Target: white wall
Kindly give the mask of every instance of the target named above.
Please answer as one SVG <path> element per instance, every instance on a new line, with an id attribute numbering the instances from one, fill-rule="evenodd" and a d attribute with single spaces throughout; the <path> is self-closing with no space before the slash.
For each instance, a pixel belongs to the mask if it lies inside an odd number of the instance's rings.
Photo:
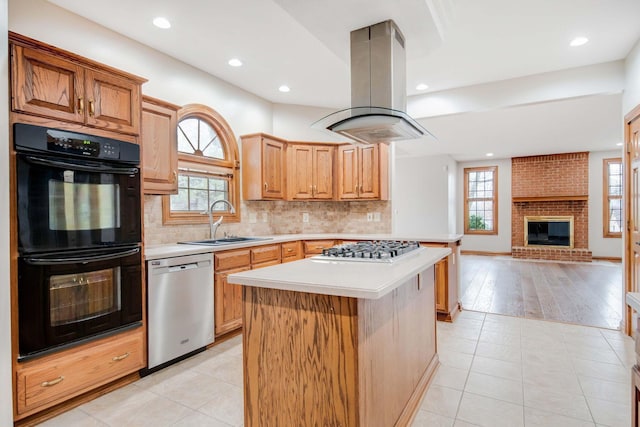
<path id="1" fill-rule="evenodd" d="M 395 156 L 392 181 L 392 233 L 400 235 L 419 235 L 455 233 L 455 223 L 451 223 L 451 217 L 455 218 L 456 205 L 455 200 L 451 198 L 451 185 L 455 186 L 456 162 L 449 156 L 438 156 L 402 157 Z"/>
<path id="2" fill-rule="evenodd" d="M 333 109 L 318 107 L 284 104 L 274 104 L 272 109 L 273 113 L 273 135 L 289 140 L 302 141 L 331 142 L 353 142 L 340 135 L 325 129 L 312 128 L 311 125 L 327 115 L 337 111 Z"/>
<path id="3" fill-rule="evenodd" d="M 0 215 L 0 425 L 5 426 L 13 425 L 12 384 L 11 340 L 10 307 L 10 278 L 9 271 L 10 265 L 9 244 L 10 236 L 9 213 L 9 156 L 8 105 L 9 105 L 8 84 L 3 84 L 0 89 L 0 182 L 5 182 L 0 187 L 0 204 L 2 211 Z M 7 13 L 8 5 L 7 0 L 0 0 L 0 81 L 8 83 L 9 73 L 8 68 Z"/>
<path id="4" fill-rule="evenodd" d="M 459 233 L 464 233 L 464 168 L 492 166 L 498 166 L 498 235 L 465 235 L 462 241 L 461 250 L 490 252 L 497 253 L 511 253 L 511 159 L 492 159 L 492 160 L 458 163 L 457 182 L 458 205 L 457 206 L 457 229 Z"/>
<path id="5" fill-rule="evenodd" d="M 623 114 L 627 114 L 631 110 L 640 103 L 640 39 L 625 60 L 625 89 L 623 95 Z"/>
<path id="6" fill-rule="evenodd" d="M 217 111 L 226 119 L 237 137 L 243 134 L 257 132 L 272 132 L 272 104 L 267 101 L 206 73 L 76 15 L 43 0 L 9 0 L 9 29 L 13 31 L 56 46 L 148 79 L 141 90 L 145 94 L 180 105 L 191 103 L 201 103 L 209 106 Z"/>
<path id="7" fill-rule="evenodd" d="M 603 163 L 603 159 L 610 158 L 622 157 L 622 151 L 606 151 L 602 152 L 593 152 L 589 153 L 589 198 L 588 202 L 589 216 L 589 247 L 594 257 L 610 257 L 621 258 L 623 249 L 621 238 L 604 238 L 603 235 L 603 206 L 604 202 L 603 197 L 603 176 L 604 172 Z"/>

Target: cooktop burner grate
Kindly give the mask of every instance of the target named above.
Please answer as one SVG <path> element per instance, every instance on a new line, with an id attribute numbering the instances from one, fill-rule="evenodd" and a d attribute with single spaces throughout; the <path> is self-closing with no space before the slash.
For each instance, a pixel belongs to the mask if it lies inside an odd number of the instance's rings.
<path id="1" fill-rule="evenodd" d="M 420 248 L 420 243 L 413 241 L 380 240 L 382 241 L 368 241 L 349 243 L 323 249 L 322 254 L 313 258 L 322 259 L 348 261 L 389 262 L 393 262 L 411 253 L 415 250 Z"/>

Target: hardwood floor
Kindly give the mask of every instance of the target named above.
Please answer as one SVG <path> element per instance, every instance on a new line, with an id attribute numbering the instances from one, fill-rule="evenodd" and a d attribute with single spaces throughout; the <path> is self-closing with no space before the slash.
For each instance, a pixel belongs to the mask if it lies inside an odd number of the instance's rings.
<path id="1" fill-rule="evenodd" d="M 622 264 L 605 262 L 583 263 L 561 263 L 517 260 L 507 257 L 465 255 L 461 256 L 461 300 L 463 309 L 535 319 L 550 320 L 615 329 L 619 328 L 622 310 Z"/>

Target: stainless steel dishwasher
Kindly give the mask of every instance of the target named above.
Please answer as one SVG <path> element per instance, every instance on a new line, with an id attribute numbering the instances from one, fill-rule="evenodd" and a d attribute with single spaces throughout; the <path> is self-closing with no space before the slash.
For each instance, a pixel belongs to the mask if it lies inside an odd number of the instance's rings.
<path id="1" fill-rule="evenodd" d="M 213 254 L 201 254 L 175 257 L 148 261 L 148 370 L 157 367 L 185 355 L 202 349 L 214 341 L 214 305 L 213 282 Z"/>

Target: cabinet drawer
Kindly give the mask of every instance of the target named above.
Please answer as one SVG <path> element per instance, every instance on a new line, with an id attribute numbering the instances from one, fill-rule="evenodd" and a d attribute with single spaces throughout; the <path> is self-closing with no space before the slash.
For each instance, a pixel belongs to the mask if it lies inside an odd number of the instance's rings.
<path id="1" fill-rule="evenodd" d="M 234 268 L 246 267 L 250 266 L 251 260 L 250 249 L 240 249 L 214 253 L 215 264 L 215 270 L 224 270 Z"/>
<path id="2" fill-rule="evenodd" d="M 251 264 L 257 264 L 262 263 L 270 261 L 280 261 L 280 247 L 279 243 L 274 245 L 268 245 L 256 247 L 251 250 Z"/>
<path id="3" fill-rule="evenodd" d="M 36 408 L 42 409 L 114 380 L 144 367 L 143 334 L 141 330 L 121 338 L 110 339 L 102 344 L 86 347 L 78 351 L 66 352 L 55 358 L 47 359 L 40 363 L 34 363 L 23 369 L 19 368 L 16 374 L 17 400 L 18 413 L 22 414 Z"/>
<path id="4" fill-rule="evenodd" d="M 336 245 L 336 240 L 314 240 L 312 241 L 304 241 L 304 249 L 305 255 L 310 254 L 318 254 L 322 253 L 322 249 L 329 248 Z"/>
<path id="5" fill-rule="evenodd" d="M 282 244 L 281 255 L 283 261 L 288 258 L 299 258 L 301 255 L 301 246 L 299 240 L 294 242 L 287 242 Z"/>
<path id="6" fill-rule="evenodd" d="M 256 269 L 280 264 L 281 263 L 279 259 L 277 260 L 267 261 L 265 262 L 252 265 L 252 269 Z"/>
<path id="7" fill-rule="evenodd" d="M 420 242 L 420 245 L 424 247 L 440 247 L 447 248 L 449 244 L 445 243 L 441 243 L 431 242 L 433 243 L 425 242 Z"/>

